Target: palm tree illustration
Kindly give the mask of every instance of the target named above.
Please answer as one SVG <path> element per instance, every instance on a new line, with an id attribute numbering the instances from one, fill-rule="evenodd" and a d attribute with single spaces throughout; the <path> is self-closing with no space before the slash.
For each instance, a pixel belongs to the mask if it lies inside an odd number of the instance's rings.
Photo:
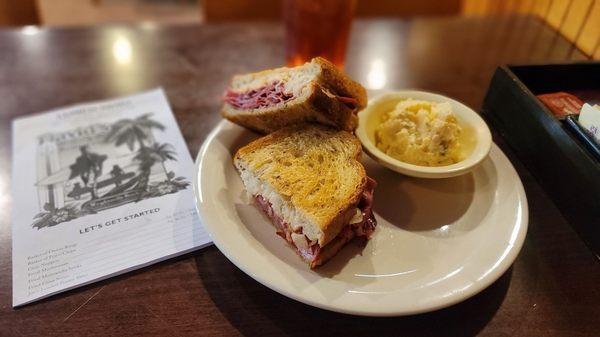
<path id="1" fill-rule="evenodd" d="M 170 182 L 171 178 L 168 173 L 165 165 L 165 161 L 170 160 L 177 161 L 176 157 L 176 153 L 171 144 L 165 143 L 162 144 L 154 143 L 151 147 L 147 148 L 148 154 L 149 156 L 153 157 L 154 162 L 159 162 L 161 165 L 166 177 Z"/>
<path id="2" fill-rule="evenodd" d="M 145 142 L 150 136 L 153 129 L 158 129 L 162 131 L 165 129 L 164 125 L 150 118 L 151 113 L 148 113 L 133 119 L 122 119 L 113 124 L 110 131 L 106 137 L 107 141 L 112 142 L 114 141 L 116 146 L 120 146 L 126 144 L 130 151 L 134 151 L 136 140 L 140 150 L 146 146 Z"/>
<path id="3" fill-rule="evenodd" d="M 146 151 L 147 147 L 146 142 L 150 137 L 153 129 L 157 129 L 162 131 L 166 128 L 162 124 L 150 118 L 152 114 L 148 113 L 132 119 L 122 119 L 113 124 L 109 132 L 106 137 L 106 141 L 114 141 L 116 146 L 120 146 L 126 144 L 130 151 L 134 152 L 136 141 L 138 145 L 138 152 L 134 158 L 139 164 L 140 172 L 136 178 L 135 188 L 144 191 L 147 189 L 151 167 L 157 162 L 155 157 L 150 156 L 150 151 Z"/>
<path id="4" fill-rule="evenodd" d="M 150 154 L 146 147 L 142 147 L 138 152 L 134 158 L 134 160 L 139 162 L 139 169 L 140 173 L 138 176 L 137 182 L 134 188 L 140 191 L 147 191 L 149 180 L 150 175 L 152 166 L 156 163 L 156 158 Z"/>
<path id="5" fill-rule="evenodd" d="M 166 143 L 162 144 L 155 143 L 151 146 L 141 148 L 133 159 L 139 163 L 139 168 L 141 172 L 139 178 L 136 188 L 145 191 L 147 190 L 151 168 L 157 163 L 161 163 L 161 165 L 169 182 L 171 178 L 166 169 L 164 162 L 167 160 L 176 160 L 176 154 L 172 146 Z"/>

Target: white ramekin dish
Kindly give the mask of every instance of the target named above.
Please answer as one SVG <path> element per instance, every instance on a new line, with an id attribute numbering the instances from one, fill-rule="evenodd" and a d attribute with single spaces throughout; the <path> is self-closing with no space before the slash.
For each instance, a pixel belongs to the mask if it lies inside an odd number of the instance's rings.
<path id="1" fill-rule="evenodd" d="M 492 139 L 490 131 L 486 123 L 475 111 L 463 104 L 453 99 L 437 94 L 421 91 L 396 91 L 382 94 L 374 99 L 370 100 L 368 106 L 358 114 L 359 124 L 356 133 L 362 144 L 365 152 L 377 162 L 390 169 L 409 176 L 424 178 L 444 178 L 457 176 L 469 172 L 478 166 L 488 155 L 491 149 Z M 415 165 L 400 161 L 386 154 L 375 146 L 375 130 L 381 119 L 382 114 L 393 109 L 399 101 L 407 98 L 437 102 L 449 102 L 460 126 L 464 129 L 461 140 L 465 153 L 465 158 L 461 161 L 452 165 L 433 167 Z"/>

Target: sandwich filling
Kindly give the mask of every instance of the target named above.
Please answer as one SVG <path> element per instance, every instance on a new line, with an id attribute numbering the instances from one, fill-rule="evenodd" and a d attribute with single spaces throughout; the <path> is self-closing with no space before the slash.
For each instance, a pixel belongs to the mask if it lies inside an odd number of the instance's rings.
<path id="1" fill-rule="evenodd" d="M 247 110 L 265 108 L 280 104 L 286 103 L 296 98 L 295 94 L 286 91 L 284 81 L 275 81 L 271 83 L 257 88 L 244 91 L 235 91 L 230 88 L 226 90 L 223 96 L 223 101 L 236 109 L 242 109 Z M 354 98 L 330 94 L 335 96 L 339 101 L 347 106 L 351 109 L 355 109 L 358 104 L 358 100 Z"/>
<path id="2" fill-rule="evenodd" d="M 226 90 L 223 99 L 226 103 L 237 109 L 254 109 L 263 108 L 287 102 L 291 100 L 295 97 L 293 93 L 286 92 L 284 83 L 281 81 L 276 81 L 267 85 L 257 88 L 241 92 L 237 92 L 230 89 Z"/>
<path id="3" fill-rule="evenodd" d="M 359 103 L 357 99 L 350 97 L 340 96 L 338 95 L 336 96 L 338 100 L 347 106 L 351 109 L 356 109 Z"/>
<path id="4" fill-rule="evenodd" d="M 277 214 L 273 210 L 271 203 L 260 195 L 255 195 L 254 197 L 257 204 L 270 219 L 277 229 L 277 234 L 296 248 L 300 256 L 309 262 L 319 261 L 325 247 L 332 246 L 340 246 L 356 237 L 362 237 L 369 238 L 375 230 L 376 222 L 372 212 L 373 192 L 377 182 L 367 176 L 367 181 L 359 202 L 356 209 L 356 215 L 350 220 L 349 224 L 342 229 L 335 239 L 322 248 L 317 241 L 312 241 L 303 233 L 301 228 L 294 229 Z"/>

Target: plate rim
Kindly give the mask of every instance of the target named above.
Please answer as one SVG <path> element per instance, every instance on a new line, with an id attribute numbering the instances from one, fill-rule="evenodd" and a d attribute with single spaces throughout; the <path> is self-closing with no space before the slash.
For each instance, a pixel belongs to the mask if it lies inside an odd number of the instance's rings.
<path id="1" fill-rule="evenodd" d="M 499 147 L 492 140 L 492 149 L 495 147 L 508 163 L 516 178 L 518 199 L 521 200 L 521 211 L 517 221 L 520 226 L 513 244 L 497 265 L 479 281 L 473 283 L 474 286 L 462 291 L 455 292 L 444 301 L 436 300 L 433 305 L 426 305 L 410 310 L 400 310 L 396 309 L 376 311 L 344 308 L 312 300 L 288 291 L 253 272 L 231 254 L 222 242 L 216 239 L 208 227 L 204 226 L 213 243 L 226 258 L 247 275 L 264 286 L 284 296 L 305 304 L 322 309 L 340 313 L 358 316 L 381 317 L 395 317 L 419 314 L 443 309 L 464 301 L 480 293 L 501 277 L 514 263 L 524 244 L 529 224 L 529 211 L 528 202 L 522 181 L 513 164 Z M 204 216 L 202 203 L 199 199 L 201 189 L 199 179 L 202 160 L 211 143 L 225 126 L 232 123 L 226 120 L 221 120 L 206 137 L 196 156 L 194 165 L 193 186 L 195 207 L 202 224 L 204 225 L 206 216 Z M 511 242 L 507 242 L 507 248 Z"/>

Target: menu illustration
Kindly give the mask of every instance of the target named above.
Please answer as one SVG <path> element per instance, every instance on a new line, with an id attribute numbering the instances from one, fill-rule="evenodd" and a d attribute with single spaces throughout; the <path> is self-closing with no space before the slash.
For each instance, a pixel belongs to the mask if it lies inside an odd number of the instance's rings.
<path id="1" fill-rule="evenodd" d="M 194 165 L 162 89 L 117 99 L 74 106 L 24 118 L 13 121 L 13 307 L 72 288 L 134 269 L 207 245 L 210 241 L 195 213 L 191 180 Z"/>

